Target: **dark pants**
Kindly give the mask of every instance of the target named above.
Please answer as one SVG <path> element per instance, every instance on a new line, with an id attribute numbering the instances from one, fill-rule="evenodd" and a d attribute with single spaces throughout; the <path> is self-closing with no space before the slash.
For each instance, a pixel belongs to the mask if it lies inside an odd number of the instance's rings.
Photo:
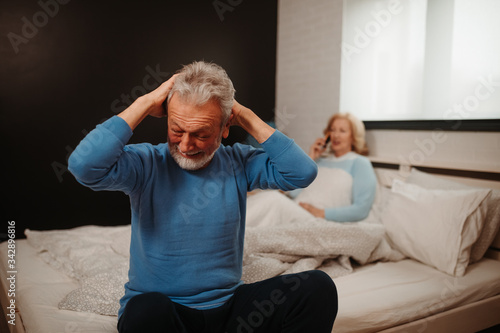
<path id="1" fill-rule="evenodd" d="M 338 304 L 336 287 L 331 278 L 322 271 L 308 271 L 300 273 L 280 276 L 250 284 L 245 284 L 237 288 L 232 298 L 222 306 L 207 310 L 196 310 L 173 302 L 167 297 L 159 293 L 148 293 L 136 296 L 129 300 L 118 323 L 118 329 L 120 333 L 139 332 L 160 332 L 197 333 L 205 332 L 216 333 L 301 332 L 330 333 L 337 313 Z"/>

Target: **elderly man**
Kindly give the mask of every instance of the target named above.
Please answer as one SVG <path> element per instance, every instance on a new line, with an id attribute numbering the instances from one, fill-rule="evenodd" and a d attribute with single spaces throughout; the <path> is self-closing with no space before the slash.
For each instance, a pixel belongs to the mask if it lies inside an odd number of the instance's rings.
<path id="1" fill-rule="evenodd" d="M 125 285 L 125 293 L 120 302 L 118 328 L 120 332 L 330 332 L 337 312 L 337 293 L 333 281 L 323 272 L 313 271 L 281 276 L 251 284 L 241 282 L 247 192 L 257 188 L 289 190 L 305 187 L 313 181 L 317 173 L 316 165 L 291 139 L 267 125 L 253 112 L 235 101 L 232 82 L 220 66 L 203 62 L 195 62 L 187 66 L 152 92 L 139 98 L 123 112 L 101 124 L 85 137 L 69 158 L 69 169 L 80 183 L 95 190 L 119 190 L 129 195 L 132 211 L 129 280 Z M 127 144 L 134 129 L 148 116 L 167 117 L 167 144 Z M 232 146 L 221 145 L 221 139 L 228 137 L 230 126 L 241 126 L 264 147 L 257 149 L 239 144 Z"/>

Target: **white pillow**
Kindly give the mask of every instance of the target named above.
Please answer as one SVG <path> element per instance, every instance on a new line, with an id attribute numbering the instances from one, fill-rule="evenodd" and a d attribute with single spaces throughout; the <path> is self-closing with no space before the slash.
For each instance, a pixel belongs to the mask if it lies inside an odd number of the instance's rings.
<path id="1" fill-rule="evenodd" d="M 471 248 L 470 263 L 476 262 L 482 258 L 500 229 L 500 190 L 492 190 L 491 195 L 481 203 L 480 208 L 486 214 L 485 221 L 481 234 L 476 242 Z M 477 187 L 473 187 L 460 183 L 444 179 L 412 168 L 411 172 L 406 181 L 408 183 L 415 184 L 424 188 L 429 189 L 455 190 L 460 189 L 478 189 Z"/>
<path id="2" fill-rule="evenodd" d="M 471 247 L 480 235 L 484 222 L 484 218 L 478 208 L 482 201 L 490 194 L 491 190 L 428 190 L 413 184 L 408 184 L 396 179 L 393 183 L 391 197 L 386 208 L 383 213 L 382 219 L 391 243 L 398 250 L 407 256 L 454 276 L 463 276 L 469 261 Z"/>

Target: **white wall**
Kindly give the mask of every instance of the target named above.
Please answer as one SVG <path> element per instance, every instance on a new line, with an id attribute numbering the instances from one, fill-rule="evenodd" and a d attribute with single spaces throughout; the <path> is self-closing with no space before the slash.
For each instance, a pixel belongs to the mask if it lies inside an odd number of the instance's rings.
<path id="1" fill-rule="evenodd" d="M 373 130 L 367 132 L 367 140 L 370 144 L 370 155 L 373 160 L 392 162 L 408 165 L 440 167 L 452 167 L 457 169 L 487 171 L 500 171 L 500 132 L 470 132 L 432 131 Z"/>
<path id="2" fill-rule="evenodd" d="M 279 4 L 278 15 L 276 110 L 276 122 L 278 128 L 295 139 L 300 146 L 307 151 L 309 146 L 322 132 L 329 117 L 338 110 L 339 103 L 340 61 L 339 43 L 341 38 L 342 10 L 342 1 L 334 0 L 281 0 Z"/>
<path id="3" fill-rule="evenodd" d="M 342 0 L 280 0 L 278 14 L 278 27 L 276 120 L 278 128 L 294 139 L 307 152 L 314 139 L 320 136 L 328 118 L 339 109 L 340 74 L 341 52 Z M 449 132 L 427 131 L 372 130 L 367 133 L 368 144 L 371 150 L 370 157 L 374 160 L 400 163 L 408 160 L 411 164 L 442 167 L 449 166 L 464 169 L 473 169 L 487 171 L 500 171 L 500 132 Z"/>

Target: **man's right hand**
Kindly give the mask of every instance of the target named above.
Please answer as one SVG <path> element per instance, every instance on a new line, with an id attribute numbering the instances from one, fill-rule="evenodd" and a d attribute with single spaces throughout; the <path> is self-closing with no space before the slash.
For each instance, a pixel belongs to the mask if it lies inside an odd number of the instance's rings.
<path id="1" fill-rule="evenodd" d="M 161 118 L 167 116 L 166 109 L 166 100 L 170 91 L 174 85 L 175 79 L 179 74 L 175 74 L 168 80 L 164 82 L 157 88 L 153 91 L 143 96 L 148 99 L 151 104 L 149 111 L 149 115 L 155 117 Z"/>
<path id="2" fill-rule="evenodd" d="M 133 131 L 139 124 L 145 118 L 149 115 L 155 117 L 161 118 L 166 116 L 166 110 L 164 103 L 167 98 L 169 93 L 172 88 L 178 74 L 175 74 L 168 80 L 163 83 L 154 90 L 145 95 L 138 98 L 125 110 L 117 115 L 125 120 Z"/>

